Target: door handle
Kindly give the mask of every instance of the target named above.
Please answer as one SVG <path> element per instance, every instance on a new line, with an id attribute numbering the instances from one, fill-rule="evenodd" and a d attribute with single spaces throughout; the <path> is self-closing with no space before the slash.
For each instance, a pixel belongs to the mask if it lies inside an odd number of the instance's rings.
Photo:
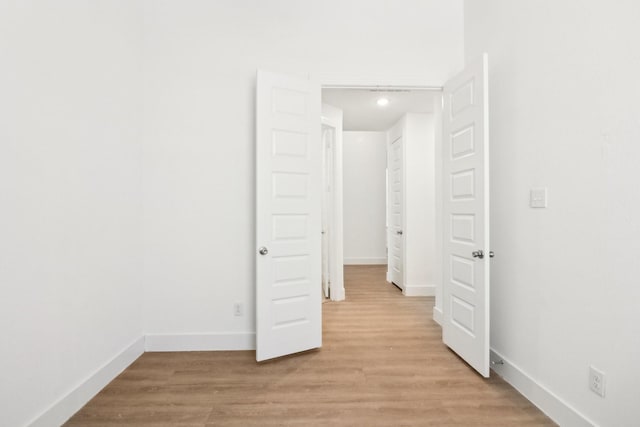
<path id="1" fill-rule="evenodd" d="M 395 234 L 399 235 L 403 235 L 403 231 L 401 230 L 399 230 L 395 232 L 397 233 Z"/>
<path id="2" fill-rule="evenodd" d="M 264 256 L 268 254 L 268 250 L 265 246 L 259 248 L 259 254 Z"/>
<path id="3" fill-rule="evenodd" d="M 472 256 L 475 258 L 483 259 L 484 257 L 484 252 L 482 250 L 472 251 Z"/>

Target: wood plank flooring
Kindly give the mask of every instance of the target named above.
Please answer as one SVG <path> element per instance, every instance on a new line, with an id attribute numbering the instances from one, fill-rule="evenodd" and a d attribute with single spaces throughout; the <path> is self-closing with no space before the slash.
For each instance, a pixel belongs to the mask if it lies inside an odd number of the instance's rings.
<path id="1" fill-rule="evenodd" d="M 488 380 L 483 379 L 441 343 L 441 329 L 432 319 L 433 298 L 423 297 L 404 297 L 396 287 L 384 282 L 386 266 L 348 266 L 345 271 L 347 301 L 323 303 L 323 349 L 260 364 L 256 364 L 254 351 L 221 352 L 146 353 L 106 387 L 65 425 L 72 426 L 325 426 L 549 426 L 555 424 L 495 374 Z"/>

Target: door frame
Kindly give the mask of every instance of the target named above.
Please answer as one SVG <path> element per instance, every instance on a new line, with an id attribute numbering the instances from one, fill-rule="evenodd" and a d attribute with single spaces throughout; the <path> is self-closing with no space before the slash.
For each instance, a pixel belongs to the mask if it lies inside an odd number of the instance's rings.
<path id="1" fill-rule="evenodd" d="M 436 283 L 435 302 L 433 310 L 433 318 L 440 326 L 443 318 L 442 296 L 443 284 L 443 265 L 442 261 L 444 229 L 442 210 L 442 187 L 443 183 L 441 175 L 442 171 L 442 102 L 439 102 L 439 108 L 434 108 L 435 132 L 434 138 L 435 172 L 435 185 L 436 208 L 435 217 L 436 237 L 435 264 L 436 262 L 435 277 Z M 417 90 L 436 92 L 442 95 L 444 88 L 441 83 L 434 84 L 430 82 L 425 82 L 419 79 L 395 79 L 350 77 L 344 78 L 333 75 L 321 75 L 315 74 L 315 78 L 320 84 L 320 90 L 327 89 L 336 89 Z M 338 263 L 343 270 L 342 247 L 343 238 L 342 221 L 343 216 L 342 205 L 343 184 L 342 179 L 342 126 L 341 128 L 339 149 L 335 149 L 336 154 L 339 150 L 339 161 L 334 162 L 334 172 L 340 176 L 340 180 L 335 182 L 335 192 L 339 194 L 339 213 L 336 208 L 338 204 L 334 204 L 334 218 L 339 218 L 340 229 L 333 230 L 335 238 L 339 241 L 340 255 Z M 388 274 L 386 278 L 389 281 Z"/>
<path id="2" fill-rule="evenodd" d="M 391 80 L 363 78 L 341 78 L 334 75 L 320 75 L 316 73 L 307 74 L 309 80 L 320 92 L 319 104 L 322 103 L 321 89 L 375 89 L 379 90 L 390 89 L 407 89 L 443 92 L 443 86 L 424 84 L 424 79 L 406 79 Z M 334 195 L 338 201 L 334 205 L 334 215 L 340 227 L 335 229 L 333 234 L 337 243 L 337 249 L 334 253 L 337 262 L 332 263 L 335 267 L 343 265 L 342 252 L 343 231 L 342 226 L 342 196 L 343 192 L 342 171 L 342 121 L 340 120 L 339 127 L 336 132 L 336 146 L 334 152 L 336 158 L 334 172 L 340 177 L 335 182 L 335 188 Z M 442 179 L 437 174 L 441 173 L 442 149 L 442 135 L 436 127 L 435 137 L 436 157 L 439 149 L 441 156 L 436 158 L 436 195 L 442 195 L 442 189 L 438 187 L 438 181 L 442 187 Z M 436 284 L 436 298 L 434 310 L 434 320 L 437 320 L 436 313 L 438 306 L 442 307 L 442 272 L 444 267 L 441 261 L 436 267 L 436 278 L 440 279 Z M 436 228 L 440 230 L 439 235 L 444 232 L 444 224 L 442 220 L 442 200 L 436 199 Z M 441 259 L 443 247 L 439 244 L 436 248 L 436 260 Z M 436 108 L 435 117 L 442 113 Z M 344 285 L 342 284 L 342 298 L 344 298 Z M 340 297 L 340 293 L 333 292 L 336 297 Z M 322 125 L 322 112 L 319 117 Z M 338 124 L 334 123 L 337 129 Z M 340 210 L 336 209 L 339 205 Z"/>

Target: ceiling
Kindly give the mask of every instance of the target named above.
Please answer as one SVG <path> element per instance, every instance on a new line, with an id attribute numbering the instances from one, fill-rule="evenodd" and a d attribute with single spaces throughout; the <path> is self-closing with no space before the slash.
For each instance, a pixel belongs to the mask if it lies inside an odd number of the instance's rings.
<path id="1" fill-rule="evenodd" d="M 370 89 L 322 89 L 322 102 L 342 109 L 344 114 L 343 127 L 344 131 L 386 131 L 392 126 L 406 113 L 433 113 L 434 97 L 440 97 L 440 92 L 424 90 Z M 387 98 L 390 102 L 384 107 L 377 105 L 377 100 L 382 97 Z"/>

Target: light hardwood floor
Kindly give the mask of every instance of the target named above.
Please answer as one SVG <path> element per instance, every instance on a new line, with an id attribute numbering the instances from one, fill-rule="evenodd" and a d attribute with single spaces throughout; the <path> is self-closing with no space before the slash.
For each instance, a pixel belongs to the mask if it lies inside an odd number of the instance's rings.
<path id="1" fill-rule="evenodd" d="M 398 289 L 384 281 L 386 266 L 348 266 L 345 271 L 347 301 L 323 303 L 324 345 L 321 349 L 261 364 L 256 364 L 254 351 L 221 352 L 146 353 L 113 381 L 68 422 L 67 426 L 113 426 L 117 425 L 178 426 L 264 426 L 287 425 L 316 426 L 547 426 L 555 424 L 495 374 L 488 380 L 483 379 L 441 343 L 441 329 L 432 319 L 433 298 L 424 297 L 404 297 Z"/>

